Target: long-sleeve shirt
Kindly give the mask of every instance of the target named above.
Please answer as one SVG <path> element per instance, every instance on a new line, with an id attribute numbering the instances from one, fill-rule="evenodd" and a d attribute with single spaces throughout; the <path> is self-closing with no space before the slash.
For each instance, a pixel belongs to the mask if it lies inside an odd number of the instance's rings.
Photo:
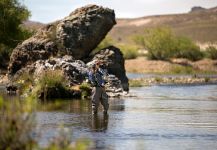
<path id="1" fill-rule="evenodd" d="M 91 71 L 89 72 L 88 73 L 88 77 L 90 81 L 93 86 L 102 87 L 105 85 L 105 82 L 103 78 L 103 75 L 98 69 L 95 73 Z"/>

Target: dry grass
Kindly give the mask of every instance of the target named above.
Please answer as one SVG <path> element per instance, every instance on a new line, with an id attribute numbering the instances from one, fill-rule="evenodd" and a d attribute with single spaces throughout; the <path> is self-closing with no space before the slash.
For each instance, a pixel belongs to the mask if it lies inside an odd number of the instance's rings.
<path id="1" fill-rule="evenodd" d="M 143 57 L 138 57 L 140 58 L 130 60 L 126 60 L 125 63 L 125 67 L 127 72 L 131 72 L 144 73 L 154 73 L 169 72 L 171 67 L 172 67 L 172 64 L 168 62 L 164 61 L 160 61 L 148 60 L 147 59 Z"/>
<path id="2" fill-rule="evenodd" d="M 183 65 L 175 63 L 171 63 L 167 61 L 161 61 L 147 60 L 147 59 L 143 57 L 139 57 L 139 58 L 125 61 L 125 67 L 127 72 L 146 73 L 170 73 L 174 74 L 181 73 L 185 74 L 198 73 L 216 73 L 217 71 L 217 60 L 205 59 L 198 61 L 194 62 L 188 61 L 188 65 L 186 66 L 184 63 Z M 175 62 L 179 61 L 177 60 L 178 61 L 173 61 Z"/>

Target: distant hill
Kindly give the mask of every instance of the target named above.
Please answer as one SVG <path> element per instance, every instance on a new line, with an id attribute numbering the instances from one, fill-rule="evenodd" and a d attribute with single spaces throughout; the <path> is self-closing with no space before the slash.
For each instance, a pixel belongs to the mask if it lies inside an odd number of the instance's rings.
<path id="1" fill-rule="evenodd" d="M 26 21 L 23 23 L 23 25 L 24 27 L 31 30 L 36 30 L 44 26 L 45 24 L 39 22 L 33 21 L 28 21 L 30 20 Z"/>
<path id="2" fill-rule="evenodd" d="M 193 39 L 195 41 L 201 43 L 213 42 L 217 43 L 217 7 L 212 8 L 208 9 L 197 6 L 192 8 L 190 12 L 182 14 L 161 15 L 157 15 L 138 18 L 130 19 L 117 19 L 117 23 L 109 33 L 109 36 L 119 42 L 126 43 L 130 42 L 129 38 L 133 35 L 138 34 L 142 34 L 143 30 L 147 28 L 151 28 L 161 26 L 168 26 L 172 28 L 176 34 L 180 35 L 184 35 L 189 37 Z M 27 21 L 23 23 L 25 27 L 36 30 L 39 28 L 44 27 L 42 26 L 46 25 L 39 22 L 30 21 Z"/>
<path id="3" fill-rule="evenodd" d="M 141 34 L 144 30 L 145 28 L 149 28 L 161 26 L 168 26 L 172 28 L 173 31 L 179 35 L 183 35 L 187 36 L 191 38 L 195 41 L 201 43 L 213 42 L 217 42 L 217 7 L 207 9 L 200 7 L 193 7 L 189 13 L 180 14 L 164 15 L 160 15 L 150 16 L 132 19 L 117 19 L 117 25 L 110 31 L 109 36 L 110 36 L 116 40 L 123 43 L 129 42 L 130 35 L 131 36 L 135 34 Z"/>

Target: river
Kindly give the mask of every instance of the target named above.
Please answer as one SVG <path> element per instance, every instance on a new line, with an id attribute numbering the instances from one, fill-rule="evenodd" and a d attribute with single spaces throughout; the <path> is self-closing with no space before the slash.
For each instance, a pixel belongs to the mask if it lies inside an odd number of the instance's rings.
<path id="1" fill-rule="evenodd" d="M 40 135 L 39 141 L 41 145 L 45 145 L 56 135 L 57 131 L 61 125 L 68 128 L 68 134 L 72 136 L 72 140 L 75 140 L 79 138 L 87 138 L 94 142 L 92 149 L 122 149 L 124 150 L 129 149 L 166 150 L 170 149 L 177 150 L 184 150 L 189 149 L 194 150 L 216 150 L 217 146 L 217 85 L 175 86 L 151 86 L 147 87 L 131 88 L 130 92 L 137 96 L 123 99 L 110 99 L 110 107 L 108 116 L 104 116 L 101 111 L 95 116 L 91 116 L 91 104 L 89 100 L 58 100 L 51 102 L 44 102 L 39 105 L 36 115 L 37 124 Z"/>
<path id="2" fill-rule="evenodd" d="M 38 123 L 42 132 L 41 144 L 45 144 L 51 137 L 55 135 L 56 130 L 59 126 L 60 123 L 71 130 L 74 139 L 81 137 L 85 137 L 91 139 L 95 144 L 94 149 L 152 149 L 174 149 L 178 150 L 191 149 L 207 149 L 217 149 L 217 85 L 206 85 L 200 86 L 196 86 L 156 86 L 137 88 L 131 88 L 131 92 L 135 94 L 138 97 L 121 99 L 114 99 L 110 100 L 110 108 L 108 117 L 100 113 L 96 116 L 91 116 L 90 101 L 86 100 L 63 101 L 49 102 L 43 105 L 37 114 Z"/>

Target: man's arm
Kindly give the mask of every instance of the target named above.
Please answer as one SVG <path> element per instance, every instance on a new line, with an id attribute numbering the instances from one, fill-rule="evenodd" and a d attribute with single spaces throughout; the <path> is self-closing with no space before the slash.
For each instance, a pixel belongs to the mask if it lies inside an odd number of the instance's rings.
<path id="1" fill-rule="evenodd" d="M 107 76 L 108 76 L 108 74 L 107 69 L 100 68 L 99 71 L 104 77 Z"/>
<path id="2" fill-rule="evenodd" d="M 88 72 L 88 80 L 90 81 L 91 85 L 93 85 L 94 87 L 95 83 L 96 85 L 94 77 L 93 72 L 89 71 L 91 72 Z"/>

